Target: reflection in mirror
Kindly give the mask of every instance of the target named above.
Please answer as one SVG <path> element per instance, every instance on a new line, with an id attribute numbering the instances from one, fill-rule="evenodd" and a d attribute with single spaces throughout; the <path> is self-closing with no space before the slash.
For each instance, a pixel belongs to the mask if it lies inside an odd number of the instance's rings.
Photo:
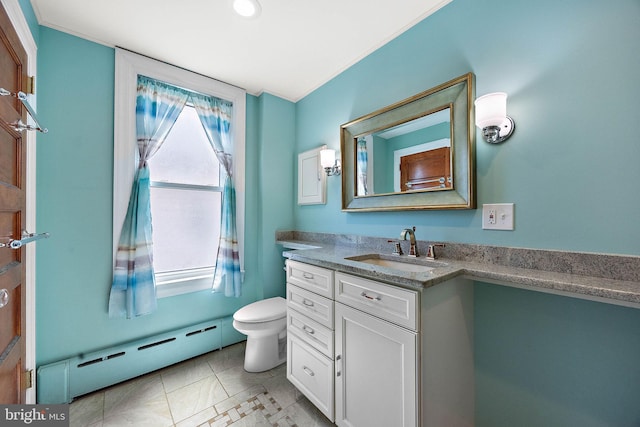
<path id="1" fill-rule="evenodd" d="M 380 194 L 425 191 L 449 190 L 453 188 L 453 175 L 451 141 L 451 108 L 447 106 L 441 110 L 397 125 L 390 128 L 360 136 L 355 145 L 357 183 L 356 196 L 360 197 Z"/>
<path id="2" fill-rule="evenodd" d="M 474 155 L 475 129 L 473 125 L 474 74 L 469 73 L 344 124 L 340 128 L 342 164 L 342 210 L 352 212 L 387 211 L 425 209 L 472 209 L 476 208 Z"/>

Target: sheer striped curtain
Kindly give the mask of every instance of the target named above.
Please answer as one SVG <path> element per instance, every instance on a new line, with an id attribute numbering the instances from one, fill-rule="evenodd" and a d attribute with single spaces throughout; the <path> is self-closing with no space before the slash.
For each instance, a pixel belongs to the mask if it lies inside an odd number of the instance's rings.
<path id="1" fill-rule="evenodd" d="M 157 152 L 179 116 L 189 97 L 189 92 L 144 76 L 139 75 L 137 83 L 136 114 L 136 133 L 139 156 L 139 163 L 135 174 L 126 216 L 123 224 L 116 256 L 109 302 L 109 316 L 130 318 L 151 313 L 157 308 L 155 279 L 153 267 L 152 234 L 148 160 Z"/>
<path id="2" fill-rule="evenodd" d="M 357 142 L 356 158 L 357 170 L 357 195 L 362 196 L 367 195 L 368 193 L 367 183 L 368 163 L 367 142 L 364 138 L 360 138 Z"/>
<path id="3" fill-rule="evenodd" d="M 233 141 L 231 135 L 231 120 L 233 109 L 232 103 L 213 97 L 196 94 L 192 94 L 191 99 L 205 130 L 206 134 L 215 153 L 226 174 L 222 202 L 222 213 L 219 244 L 212 290 L 216 292 L 223 292 L 225 296 L 241 297 L 242 274 L 240 266 L 240 261 L 236 219 L 236 193 L 233 178 Z"/>

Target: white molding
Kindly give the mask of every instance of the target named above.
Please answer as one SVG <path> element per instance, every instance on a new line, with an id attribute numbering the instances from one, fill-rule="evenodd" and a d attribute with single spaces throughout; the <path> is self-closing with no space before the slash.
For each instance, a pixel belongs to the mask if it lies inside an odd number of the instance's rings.
<path id="1" fill-rule="evenodd" d="M 137 151 L 135 128 L 136 83 L 138 74 L 143 75 L 198 92 L 211 95 L 232 102 L 234 107 L 232 126 L 234 142 L 234 179 L 238 217 L 238 242 L 244 242 L 245 182 L 245 147 L 246 91 L 235 86 L 165 63 L 118 48 L 116 48 L 115 63 L 114 136 L 114 182 L 113 195 L 114 199 L 113 212 L 113 250 L 114 260 L 120 232 L 125 215 L 136 166 Z M 240 244 L 240 267 L 244 272 L 244 244 Z"/>
<path id="2" fill-rule="evenodd" d="M 157 287 L 157 298 L 163 298 L 194 292 L 206 290 L 211 290 L 214 278 L 214 267 L 194 270 L 160 273 L 156 275 Z"/>
<path id="3" fill-rule="evenodd" d="M 35 245 L 25 245 L 26 257 L 25 263 L 26 273 L 25 279 L 26 301 L 26 356 L 25 365 L 28 370 L 33 370 L 33 386 L 26 391 L 26 403 L 31 404 L 36 403 L 36 383 L 35 379 L 36 367 L 36 321 L 35 282 L 36 250 Z M 26 202 L 25 225 L 28 232 L 37 232 L 36 225 L 36 131 L 25 132 L 26 153 L 26 175 L 25 192 Z M 37 46 L 22 10 L 17 0 L 0 0 L 10 19 L 27 54 L 27 74 L 35 78 L 37 70 Z M 36 110 L 36 101 L 35 96 L 29 94 L 29 102 Z"/>
<path id="4" fill-rule="evenodd" d="M 18 0 L 0 0 L 8 15 L 10 20 L 16 31 L 20 40 L 28 55 L 35 54 L 37 50 L 37 46 L 25 17 L 19 4 Z M 31 68 L 31 58 L 29 58 L 29 65 L 28 67 L 29 75 L 34 76 L 36 71 L 35 66 L 36 61 L 34 56 L 33 62 L 34 66 Z"/>

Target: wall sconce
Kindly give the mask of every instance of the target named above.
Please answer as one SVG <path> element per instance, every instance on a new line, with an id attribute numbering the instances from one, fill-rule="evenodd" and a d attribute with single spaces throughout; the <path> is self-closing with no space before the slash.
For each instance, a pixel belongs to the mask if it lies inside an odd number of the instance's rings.
<path id="1" fill-rule="evenodd" d="M 332 149 L 325 149 L 320 150 L 320 162 L 325 171 L 327 176 L 340 175 L 341 173 L 341 165 L 340 160 L 336 159 L 336 151 Z"/>
<path id="2" fill-rule="evenodd" d="M 503 142 L 511 136 L 515 128 L 514 120 L 506 114 L 506 108 L 507 94 L 502 92 L 497 92 L 484 95 L 475 100 L 475 106 L 476 126 L 482 129 L 483 137 L 488 143 L 494 144 Z"/>

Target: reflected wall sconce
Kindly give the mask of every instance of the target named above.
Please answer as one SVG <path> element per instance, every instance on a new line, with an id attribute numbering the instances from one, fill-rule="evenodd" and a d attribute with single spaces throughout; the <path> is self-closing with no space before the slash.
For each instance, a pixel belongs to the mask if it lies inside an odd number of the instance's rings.
<path id="1" fill-rule="evenodd" d="M 247 18 L 256 18 L 261 12 L 261 6 L 258 0 L 233 0 L 233 8 L 236 13 L 241 16 Z"/>
<path id="2" fill-rule="evenodd" d="M 497 92 L 484 95 L 475 100 L 475 106 L 476 126 L 482 129 L 483 138 L 489 143 L 495 144 L 503 142 L 511 136 L 515 128 L 515 124 L 512 118 L 506 115 L 506 108 L 507 94 L 502 92 Z"/>
<path id="3" fill-rule="evenodd" d="M 341 175 L 341 165 L 340 161 L 336 157 L 336 151 L 332 149 L 325 148 L 320 151 L 320 162 L 325 171 L 328 176 Z"/>

